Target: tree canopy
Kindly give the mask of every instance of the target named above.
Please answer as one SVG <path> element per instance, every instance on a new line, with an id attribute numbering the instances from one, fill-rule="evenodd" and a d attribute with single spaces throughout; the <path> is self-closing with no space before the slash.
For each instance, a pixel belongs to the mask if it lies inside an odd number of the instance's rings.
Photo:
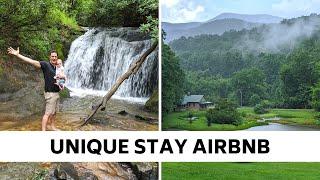
<path id="1" fill-rule="evenodd" d="M 80 34 L 80 26 L 97 27 L 122 27 L 127 26 L 136 27 L 140 27 L 142 31 L 148 33 L 156 41 L 158 36 L 158 1 L 154 0 L 123 0 L 119 1 L 109 0 L 71 0 L 67 1 L 53 0 L 21 0 L 17 1 L 7 0 L 0 1 L 0 43 L 1 51 L 5 53 L 7 46 L 21 47 L 22 53 L 31 55 L 36 59 L 47 59 L 47 53 L 52 49 L 56 49 L 62 59 L 67 54 L 71 41 Z"/>
<path id="2" fill-rule="evenodd" d="M 184 93 L 183 94 L 184 80 L 184 73 L 180 67 L 179 63 L 179 59 L 176 56 L 172 51 L 168 45 L 162 44 L 162 80 L 163 78 L 162 85 L 162 111 L 163 113 L 167 113 L 172 111 L 175 109 L 176 105 L 180 103 L 183 97 Z"/>

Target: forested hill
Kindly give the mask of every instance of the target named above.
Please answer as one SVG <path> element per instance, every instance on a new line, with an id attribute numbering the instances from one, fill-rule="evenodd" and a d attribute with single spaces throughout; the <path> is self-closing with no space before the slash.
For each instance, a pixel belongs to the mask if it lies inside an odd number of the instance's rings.
<path id="1" fill-rule="evenodd" d="M 222 19 L 238 19 L 249 22 L 260 23 L 266 24 L 275 23 L 279 23 L 283 18 L 266 14 L 246 14 L 228 13 L 222 13 L 212 19 L 211 18 L 208 22 L 217 20 Z"/>
<path id="2" fill-rule="evenodd" d="M 178 30 L 183 30 L 193 28 L 198 26 L 201 25 L 201 22 L 197 22 L 181 23 L 176 23 L 162 22 L 162 27 L 166 32 Z"/>
<path id="3" fill-rule="evenodd" d="M 173 26 L 173 24 L 170 25 L 172 26 L 168 26 L 168 24 L 164 25 L 164 30 L 167 31 L 166 42 L 169 42 L 175 39 L 177 39 L 183 36 L 188 37 L 192 37 L 197 35 L 206 34 L 217 34 L 221 35 L 223 33 L 227 31 L 234 30 L 251 29 L 253 28 L 261 25 L 260 23 L 256 23 L 244 21 L 239 19 L 229 18 L 231 19 L 219 19 L 217 20 L 204 23 L 194 23 L 182 24 L 184 25 L 183 27 L 180 23 L 178 26 Z M 167 28 L 166 27 L 172 27 L 170 28 L 165 29 Z M 187 28 L 182 28 L 184 27 L 189 27 Z"/>
<path id="4" fill-rule="evenodd" d="M 196 94 L 204 94 L 209 100 L 214 101 L 221 97 L 234 99 L 241 105 L 254 105 L 261 102 L 262 100 L 266 100 L 275 107 L 296 108 L 310 108 L 312 105 L 312 93 L 320 86 L 316 84 L 320 81 L 320 16 L 312 13 L 311 15 L 293 19 L 284 20 L 277 24 L 264 25 L 250 30 L 232 31 L 226 32 L 221 35 L 201 35 L 194 37 L 182 38 L 172 41 L 169 45 L 180 59 L 180 63 L 186 75 L 186 79 L 185 92 L 190 92 Z"/>
<path id="5" fill-rule="evenodd" d="M 192 37 L 197 35 L 206 34 L 216 34 L 220 35 L 225 32 L 231 30 L 236 30 L 249 29 L 265 24 L 279 23 L 283 18 L 264 14 L 249 15 L 245 14 L 227 13 L 223 13 L 205 22 L 201 22 L 179 23 L 173 23 L 163 22 L 162 27 L 167 34 L 165 41 L 169 42 L 175 39 L 177 39 L 183 36 L 188 37 Z"/>

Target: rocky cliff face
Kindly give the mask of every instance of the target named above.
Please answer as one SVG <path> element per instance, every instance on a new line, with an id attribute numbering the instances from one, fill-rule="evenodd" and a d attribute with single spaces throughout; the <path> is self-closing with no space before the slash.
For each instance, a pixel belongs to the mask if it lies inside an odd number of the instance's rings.
<path id="1" fill-rule="evenodd" d="M 43 96 L 44 90 L 44 83 L 41 70 L 35 68 L 29 65 L 23 63 L 19 60 L 13 57 L 9 57 L 5 62 L 1 64 L 3 70 L 0 76 L 0 106 L 1 118 L 10 117 L 14 119 L 20 119 L 27 116 L 43 111 L 44 107 L 44 100 Z"/>

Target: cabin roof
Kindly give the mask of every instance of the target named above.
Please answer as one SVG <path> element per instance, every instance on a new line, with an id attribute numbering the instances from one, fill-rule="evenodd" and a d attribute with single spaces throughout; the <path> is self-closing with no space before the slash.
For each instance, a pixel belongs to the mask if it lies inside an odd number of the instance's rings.
<path id="1" fill-rule="evenodd" d="M 182 102 L 182 105 L 184 105 L 188 103 L 199 103 L 204 102 L 204 95 L 185 95 Z"/>

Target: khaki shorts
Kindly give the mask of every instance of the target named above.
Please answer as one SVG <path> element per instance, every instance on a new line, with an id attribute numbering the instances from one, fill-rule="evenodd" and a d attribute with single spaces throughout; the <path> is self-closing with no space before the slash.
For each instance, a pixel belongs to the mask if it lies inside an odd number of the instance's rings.
<path id="1" fill-rule="evenodd" d="M 46 103 L 45 114 L 48 115 L 52 115 L 56 114 L 57 111 L 58 113 L 59 107 L 59 99 L 60 97 L 58 92 L 45 92 L 44 94 Z"/>

